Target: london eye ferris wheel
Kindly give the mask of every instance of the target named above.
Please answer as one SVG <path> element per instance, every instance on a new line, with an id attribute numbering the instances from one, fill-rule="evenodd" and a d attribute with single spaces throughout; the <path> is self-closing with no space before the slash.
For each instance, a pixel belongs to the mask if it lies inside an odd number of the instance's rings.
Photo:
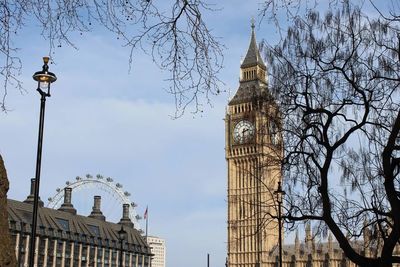
<path id="1" fill-rule="evenodd" d="M 58 209 L 63 202 L 64 196 L 64 188 L 71 187 L 75 199 L 80 195 L 86 198 L 84 201 L 77 201 L 78 205 L 87 204 L 88 203 L 87 198 L 90 193 L 97 192 L 101 192 L 103 196 L 107 196 L 106 202 L 109 206 L 108 210 L 112 212 L 121 210 L 122 204 L 129 204 L 129 216 L 136 229 L 143 233 L 139 223 L 142 218 L 137 214 L 136 210 L 137 204 L 129 199 L 131 194 L 123 189 L 123 185 L 114 181 L 114 179 L 110 177 L 105 177 L 99 174 L 94 176 L 87 174 L 83 177 L 78 176 L 72 181 L 66 181 L 64 187 L 57 188 L 55 194 L 48 198 L 47 208 Z M 117 204 L 119 208 L 116 207 Z M 108 217 L 106 211 L 106 216 Z"/>

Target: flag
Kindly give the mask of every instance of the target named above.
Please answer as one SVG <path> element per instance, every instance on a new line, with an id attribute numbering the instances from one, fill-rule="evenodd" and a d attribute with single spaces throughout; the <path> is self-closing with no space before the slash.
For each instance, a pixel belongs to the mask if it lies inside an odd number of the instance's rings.
<path id="1" fill-rule="evenodd" d="M 148 215 L 148 208 L 147 206 L 144 214 L 144 219 L 147 219 Z"/>

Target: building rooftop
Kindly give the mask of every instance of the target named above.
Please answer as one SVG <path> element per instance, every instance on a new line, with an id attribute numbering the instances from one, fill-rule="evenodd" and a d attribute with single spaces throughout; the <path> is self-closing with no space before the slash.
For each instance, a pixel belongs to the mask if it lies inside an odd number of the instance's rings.
<path id="1" fill-rule="evenodd" d="M 118 232 L 121 228 L 121 225 L 94 218 L 79 215 L 75 215 L 69 212 L 42 207 L 38 208 L 38 222 L 37 233 L 38 235 L 55 237 L 67 240 L 82 242 L 92 243 L 96 245 L 102 245 L 111 247 L 118 246 L 119 242 L 118 236 Z M 31 229 L 30 227 L 32 219 L 32 204 L 8 199 L 8 208 L 10 227 L 12 230 L 30 233 Z M 127 234 L 127 240 L 125 240 L 135 252 L 147 254 L 151 253 L 149 248 L 144 238 L 135 228 L 123 226 Z"/>

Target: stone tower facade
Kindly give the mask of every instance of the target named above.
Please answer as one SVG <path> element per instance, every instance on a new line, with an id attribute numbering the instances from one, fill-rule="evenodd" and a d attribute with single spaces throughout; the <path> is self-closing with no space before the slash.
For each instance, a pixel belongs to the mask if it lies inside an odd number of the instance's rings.
<path id="1" fill-rule="evenodd" d="M 278 182 L 282 182 L 281 166 L 283 154 L 283 148 L 281 132 L 281 118 L 277 104 L 268 88 L 267 69 L 261 57 L 257 44 L 253 24 L 248 51 L 240 67 L 240 78 L 239 87 L 233 98 L 229 101 L 226 111 L 225 123 L 226 141 L 225 147 L 228 172 L 228 219 L 227 223 L 228 237 L 227 250 L 228 254 L 226 267 L 275 267 L 279 265 L 277 206 L 276 190 Z M 311 224 L 305 223 L 304 242 L 300 241 L 297 229 L 294 244 L 283 244 L 282 267 L 304 267 L 313 266 L 336 267 L 341 266 L 356 267 L 345 255 L 330 232 L 326 241 L 318 240 L 317 236 L 313 236 Z M 376 246 L 371 244 L 373 228 L 366 226 L 360 239 L 352 241 L 353 248 L 361 255 L 368 257 L 377 257 L 382 249 L 379 236 Z M 397 246 L 393 255 L 400 255 L 400 246 Z"/>
<path id="2" fill-rule="evenodd" d="M 267 68 L 262 59 L 257 45 L 253 23 L 249 47 L 246 55 L 240 66 L 240 82 L 238 90 L 228 104 L 225 121 L 226 125 L 226 157 L 228 169 L 228 255 L 228 267 L 264 267 L 268 261 L 269 253 L 275 249 L 278 243 L 278 224 L 276 219 L 271 219 L 271 215 L 275 215 L 277 211 L 276 197 L 274 193 L 281 178 L 281 167 L 282 150 L 281 137 L 279 131 L 280 125 L 279 112 L 274 100 L 268 89 L 268 81 L 266 75 Z"/>

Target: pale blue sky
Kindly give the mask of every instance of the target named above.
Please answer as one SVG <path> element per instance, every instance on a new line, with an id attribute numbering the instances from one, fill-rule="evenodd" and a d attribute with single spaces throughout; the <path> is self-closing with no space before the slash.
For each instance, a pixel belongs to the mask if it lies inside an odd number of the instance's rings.
<path id="1" fill-rule="evenodd" d="M 174 100 L 163 90 L 169 86 L 163 79 L 167 76 L 154 66 L 150 58 L 140 52 L 135 54 L 132 71 L 128 73 L 128 51 L 110 34 L 97 30 L 74 40 L 78 50 L 65 46 L 55 49 L 54 57 L 56 64 L 50 65 L 50 70 L 58 75 L 58 80 L 53 86 L 52 96 L 47 100 L 40 195 L 44 201 L 67 181 L 86 174 L 99 174 L 112 177 L 119 182 L 132 194 L 131 200 L 138 203 L 137 212 L 142 215 L 148 204 L 150 221 L 149 233 L 167 239 L 167 267 L 198 267 L 206 265 L 206 254 L 211 253 L 211 266 L 224 266 L 226 251 L 226 166 L 224 155 L 224 117 L 228 94 L 223 94 L 212 99 L 213 107 L 207 107 L 202 115 L 193 116 L 189 113 L 177 120 L 171 120 L 170 115 L 174 114 Z M 15 45 L 21 48 L 19 55 L 24 63 L 21 77 L 26 92 L 9 91 L 7 102 L 10 112 L 0 114 L 0 153 L 4 158 L 10 181 L 9 198 L 23 201 L 29 192 L 29 180 L 34 176 L 36 155 L 39 101 L 35 83 L 31 77 L 34 72 L 41 69 L 42 57 L 48 53 L 47 42 L 41 39 L 35 26 L 20 32 Z M 225 65 L 220 77 L 227 84 L 223 87 L 233 94 L 238 86 L 240 58 L 245 55 L 250 37 L 250 19 L 257 16 L 258 1 L 235 1 L 217 1 L 223 9 L 207 16 L 207 21 L 226 46 Z M 260 28 L 256 28 L 258 41 L 264 38 L 271 40 L 274 32 L 273 27 L 264 22 Z M 90 209 L 94 192 L 88 190 L 83 193 L 87 198 L 87 203 L 75 203 L 78 213 L 85 214 L 84 206 Z M 120 216 L 119 206 L 116 217 Z"/>
<path id="2" fill-rule="evenodd" d="M 169 85 L 163 80 L 168 76 L 154 66 L 151 59 L 140 51 L 135 54 L 131 73 L 127 72 L 129 51 L 111 35 L 96 28 L 93 33 L 87 33 L 73 40 L 78 50 L 65 46 L 55 49 L 54 59 L 56 63 L 50 66 L 52 72 L 57 73 L 58 79 L 53 86 L 52 97 L 47 100 L 40 195 L 44 201 L 55 193 L 55 188 L 64 186 L 64 182 L 86 174 L 110 176 L 132 194 L 131 200 L 138 204 L 137 211 L 141 216 L 148 204 L 150 221 L 149 234 L 167 239 L 167 267 L 205 267 L 207 253 L 211 254 L 211 266 L 223 266 L 226 254 L 226 167 L 224 151 L 224 119 L 228 93 L 212 98 L 213 107 L 206 107 L 204 113 L 193 116 L 189 113 L 177 120 L 170 119 L 175 110 L 173 98 L 164 91 Z M 35 172 L 39 100 L 32 74 L 41 69 L 42 57 L 48 53 L 48 43 L 39 37 L 39 32 L 33 25 L 19 33 L 14 45 L 20 48 L 19 55 L 24 63 L 21 78 L 27 91 L 23 94 L 11 89 L 7 101 L 10 112 L 0 114 L 0 153 L 4 158 L 10 181 L 9 198 L 24 200 L 29 192 L 29 183 Z M 258 14 L 258 1 L 225 0 L 217 1 L 222 10 L 206 15 L 210 27 L 226 46 L 224 67 L 219 78 L 225 83 L 224 89 L 234 94 L 238 86 L 240 58 L 245 55 L 250 37 L 250 19 Z M 73 202 L 79 214 L 87 214 L 91 207 L 94 190 L 83 190 L 72 196 Z M 274 26 L 264 21 L 256 30 L 258 42 L 263 38 L 273 43 L 276 36 Z M 121 216 L 120 206 L 106 209 L 107 203 L 103 203 L 105 215 L 111 218 Z"/>

